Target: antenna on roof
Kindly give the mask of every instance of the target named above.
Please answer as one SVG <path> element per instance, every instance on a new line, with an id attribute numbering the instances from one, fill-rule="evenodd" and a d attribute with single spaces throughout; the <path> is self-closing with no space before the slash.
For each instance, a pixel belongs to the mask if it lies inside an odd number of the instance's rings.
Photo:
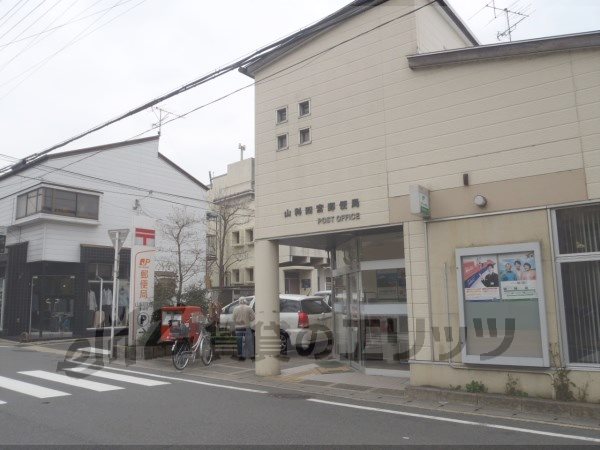
<path id="1" fill-rule="evenodd" d="M 161 134 L 161 130 L 163 122 L 164 122 L 172 116 L 179 118 L 184 118 L 186 117 L 168 111 L 164 109 L 157 106 L 152 106 L 152 110 L 157 118 L 158 122 L 152 124 L 152 128 L 158 127 L 158 136 L 162 135 Z"/>
<path id="2" fill-rule="evenodd" d="M 530 16 L 534 11 L 530 11 L 531 3 L 524 7 L 517 6 L 518 0 L 506 7 L 502 8 L 496 6 L 496 0 L 492 0 L 491 2 L 485 5 L 485 8 L 489 8 L 493 10 L 494 14 L 494 20 L 505 15 L 507 27 L 502 31 L 497 31 L 497 38 L 499 41 L 503 38 L 508 37 L 509 42 L 512 42 L 512 32 L 516 29 L 517 25 Z M 510 9 L 514 7 L 516 9 Z"/>

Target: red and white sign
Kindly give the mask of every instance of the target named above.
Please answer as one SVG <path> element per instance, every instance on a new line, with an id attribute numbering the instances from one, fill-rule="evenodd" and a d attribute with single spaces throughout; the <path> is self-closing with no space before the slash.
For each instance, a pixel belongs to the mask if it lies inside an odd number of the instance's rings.
<path id="1" fill-rule="evenodd" d="M 155 247 L 155 229 L 139 228 L 135 228 L 135 245 L 144 246 Z"/>
<path id="2" fill-rule="evenodd" d="M 155 220 L 148 217 L 142 216 L 135 216 L 133 221 L 134 241 L 131 252 L 130 295 L 131 320 L 130 325 L 130 338 L 134 340 L 149 329 L 153 310 L 154 290 L 154 276 L 156 252 L 155 243 Z"/>

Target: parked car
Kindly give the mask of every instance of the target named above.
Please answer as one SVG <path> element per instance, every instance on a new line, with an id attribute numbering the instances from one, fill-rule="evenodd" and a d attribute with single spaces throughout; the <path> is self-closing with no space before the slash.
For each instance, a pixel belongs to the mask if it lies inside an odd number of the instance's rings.
<path id="1" fill-rule="evenodd" d="M 327 304 L 331 307 L 332 307 L 332 291 L 330 290 L 322 290 L 324 291 L 319 291 L 314 294 L 315 296 L 322 297 Z"/>
<path id="2" fill-rule="evenodd" d="M 312 296 L 285 294 L 279 295 L 280 303 L 280 330 L 281 352 L 285 353 L 290 349 L 295 348 L 301 355 L 308 355 L 316 349 L 320 351 L 331 349 L 333 342 L 332 319 L 332 309 L 321 296 Z M 239 305 L 239 299 L 223 308 L 220 318 L 220 329 L 235 331 L 235 325 L 232 318 L 234 308 Z M 248 301 L 250 306 L 255 309 L 255 297 L 245 297 Z"/>

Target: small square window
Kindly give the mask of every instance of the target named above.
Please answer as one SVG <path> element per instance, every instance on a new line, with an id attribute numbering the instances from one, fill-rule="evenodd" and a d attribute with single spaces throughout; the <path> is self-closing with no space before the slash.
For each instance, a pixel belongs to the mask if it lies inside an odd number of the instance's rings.
<path id="1" fill-rule="evenodd" d="M 288 137 L 287 133 L 285 134 L 284 134 L 277 136 L 277 150 L 283 150 L 288 148 Z"/>
<path id="2" fill-rule="evenodd" d="M 278 109 L 276 112 L 276 119 L 278 125 L 287 121 L 287 107 L 285 107 Z"/>
<path id="3" fill-rule="evenodd" d="M 310 113 L 310 100 L 306 100 L 299 103 L 299 117 L 303 117 L 309 115 Z"/>
<path id="4" fill-rule="evenodd" d="M 232 283 L 239 283 L 241 282 L 240 277 L 240 273 L 239 269 L 233 269 L 232 272 Z"/>
<path id="5" fill-rule="evenodd" d="M 246 271 L 246 281 L 249 282 L 254 282 L 254 272 L 253 268 L 247 268 Z"/>
<path id="6" fill-rule="evenodd" d="M 240 233 L 239 231 L 235 231 L 233 232 L 232 233 L 232 240 L 234 245 L 242 244 L 241 243 L 241 238 Z"/>
<path id="7" fill-rule="evenodd" d="M 254 240 L 254 236 L 253 229 L 249 229 L 245 230 L 245 242 L 248 243 L 252 243 Z"/>
<path id="8" fill-rule="evenodd" d="M 310 143 L 311 141 L 310 128 L 305 128 L 300 130 L 299 135 L 299 141 L 300 145 L 305 145 Z"/>

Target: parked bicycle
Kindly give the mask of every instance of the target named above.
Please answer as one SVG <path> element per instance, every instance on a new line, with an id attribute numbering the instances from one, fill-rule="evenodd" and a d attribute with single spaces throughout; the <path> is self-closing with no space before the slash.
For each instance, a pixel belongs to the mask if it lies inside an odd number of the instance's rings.
<path id="1" fill-rule="evenodd" d="M 212 362 L 214 350 L 211 341 L 210 334 L 206 329 L 202 323 L 197 333 L 191 333 L 189 324 L 181 323 L 171 325 L 171 334 L 175 339 L 171 348 L 171 352 L 173 361 L 173 365 L 178 370 L 182 370 L 186 368 L 191 360 L 192 364 L 196 359 L 198 355 L 206 367 Z"/>

